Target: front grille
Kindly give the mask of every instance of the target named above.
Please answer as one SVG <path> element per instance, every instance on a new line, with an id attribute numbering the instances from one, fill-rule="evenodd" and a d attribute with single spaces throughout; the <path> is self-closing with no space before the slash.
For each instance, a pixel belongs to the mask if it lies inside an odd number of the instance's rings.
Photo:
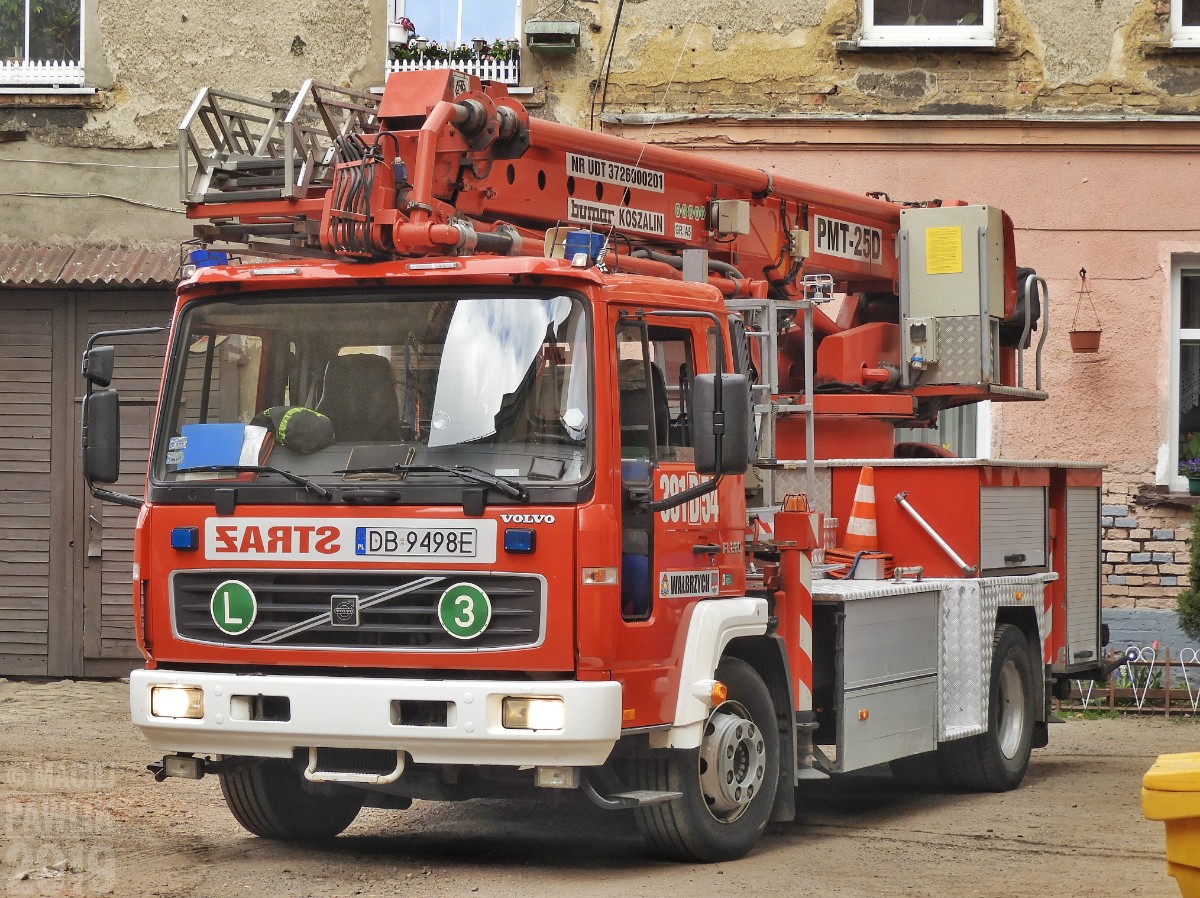
<path id="1" fill-rule="evenodd" d="M 207 643 L 262 648 L 380 649 L 384 650 L 498 650 L 533 646 L 541 642 L 545 601 L 544 579 L 528 575 L 464 573 L 185 571 L 172 576 L 171 595 L 174 630 L 180 638 Z M 472 639 L 457 639 L 444 628 L 438 618 L 438 602 L 447 589 L 467 582 L 486 592 L 492 609 L 489 626 Z M 229 635 L 217 626 L 212 607 L 214 590 L 227 580 L 239 580 L 253 592 L 257 606 L 253 624 L 245 633 Z M 340 608 L 355 596 L 358 609 L 356 624 L 352 615 L 343 615 L 338 625 L 333 624 L 335 606 Z"/>

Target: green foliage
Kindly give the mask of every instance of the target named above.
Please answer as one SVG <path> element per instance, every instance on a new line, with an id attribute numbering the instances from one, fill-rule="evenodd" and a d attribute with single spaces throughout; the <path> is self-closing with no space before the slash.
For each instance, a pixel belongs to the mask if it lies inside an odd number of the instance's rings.
<path id="1" fill-rule="evenodd" d="M 490 44 L 484 43 L 478 51 L 471 45 L 464 44 L 447 49 L 442 47 L 435 41 L 426 42 L 422 48 L 416 42 L 408 46 L 396 44 L 391 47 L 391 54 L 394 59 L 404 61 L 440 62 L 446 61 L 461 62 L 494 60 L 501 61 L 519 57 L 519 44 L 516 40 L 509 41 L 497 39 Z"/>
<path id="2" fill-rule="evenodd" d="M 1189 588 L 1178 595 L 1176 602 L 1176 608 L 1180 630 L 1190 639 L 1200 641 L 1200 593 L 1194 588 Z"/>
<path id="3" fill-rule="evenodd" d="M 1187 433 L 1182 443 L 1180 450 L 1180 456 L 1181 460 L 1188 459 L 1200 459 L 1200 433 Z"/>
<path id="4" fill-rule="evenodd" d="M 80 42 L 80 0 L 35 0 L 29 4 L 30 26 L 30 57 L 34 59 L 75 60 L 79 58 Z M 25 54 L 25 0 L 0 0 L 0 58 L 23 59 Z"/>
<path id="5" fill-rule="evenodd" d="M 1189 563 L 1189 573 L 1190 587 L 1178 595 L 1176 602 L 1179 627 L 1189 639 L 1200 641 L 1200 505 L 1193 506 Z"/>

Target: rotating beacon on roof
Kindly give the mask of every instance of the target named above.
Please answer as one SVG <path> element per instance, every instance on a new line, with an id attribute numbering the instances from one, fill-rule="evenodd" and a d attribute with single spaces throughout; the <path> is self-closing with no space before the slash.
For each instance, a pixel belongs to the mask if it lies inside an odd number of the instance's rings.
<path id="1" fill-rule="evenodd" d="M 403 809 L 413 801 L 579 789 L 604 808 L 632 809 L 651 847 L 669 857 L 710 862 L 745 855 L 770 820 L 792 820 L 805 782 L 889 761 L 897 773 L 985 791 L 1015 788 L 1048 732 L 1051 694 L 1073 679 L 1105 675 L 1099 607 L 1099 467 L 1057 462 L 956 459 L 935 445 L 895 442 L 895 428 L 930 426 L 943 409 L 980 401 L 1040 400 L 1045 282 L 1015 262 L 1011 221 L 996 207 L 945 201 L 897 203 L 535 119 L 499 85 L 439 71 L 391 75 L 382 98 L 308 81 L 289 105 L 202 89 L 180 128 L 181 192 L 203 249 L 180 285 L 143 500 L 106 488 L 119 479 L 118 395 L 111 387 L 116 331 L 94 337 L 85 356 L 85 467 L 95 495 L 142 507 L 135 540 L 134 617 L 145 666 L 131 675 L 132 718 L 160 752 L 159 777 L 216 775 L 239 823 L 264 838 L 303 839 L 337 835 L 364 805 Z M 230 248 L 264 261 L 227 265 Z"/>

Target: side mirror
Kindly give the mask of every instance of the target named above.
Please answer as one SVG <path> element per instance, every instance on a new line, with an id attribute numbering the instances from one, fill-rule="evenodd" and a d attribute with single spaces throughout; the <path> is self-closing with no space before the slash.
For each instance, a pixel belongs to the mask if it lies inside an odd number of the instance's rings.
<path id="1" fill-rule="evenodd" d="M 83 356 L 82 375 L 92 385 L 105 388 L 110 385 L 114 369 L 115 349 L 112 345 L 93 346 L 86 350 Z"/>
<path id="2" fill-rule="evenodd" d="M 693 410 L 695 421 L 693 432 L 696 471 L 702 474 L 744 474 L 749 464 L 751 415 L 749 378 L 744 374 L 721 374 L 719 385 L 715 374 L 704 374 L 695 376 L 693 383 Z M 717 399 L 718 385 L 720 394 L 719 405 Z"/>
<path id="3" fill-rule="evenodd" d="M 84 475 L 90 482 L 113 483 L 119 478 L 120 451 L 119 397 L 116 390 L 106 389 L 85 395 L 83 403 L 83 425 L 82 438 Z"/>

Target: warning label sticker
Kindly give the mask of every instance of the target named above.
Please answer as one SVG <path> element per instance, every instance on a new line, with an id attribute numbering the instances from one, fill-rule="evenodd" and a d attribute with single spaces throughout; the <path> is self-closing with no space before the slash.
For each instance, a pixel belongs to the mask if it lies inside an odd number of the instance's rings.
<path id="1" fill-rule="evenodd" d="M 962 235 L 962 228 L 956 226 L 926 228 L 926 272 L 931 275 L 940 274 L 957 274 L 963 272 Z"/>

